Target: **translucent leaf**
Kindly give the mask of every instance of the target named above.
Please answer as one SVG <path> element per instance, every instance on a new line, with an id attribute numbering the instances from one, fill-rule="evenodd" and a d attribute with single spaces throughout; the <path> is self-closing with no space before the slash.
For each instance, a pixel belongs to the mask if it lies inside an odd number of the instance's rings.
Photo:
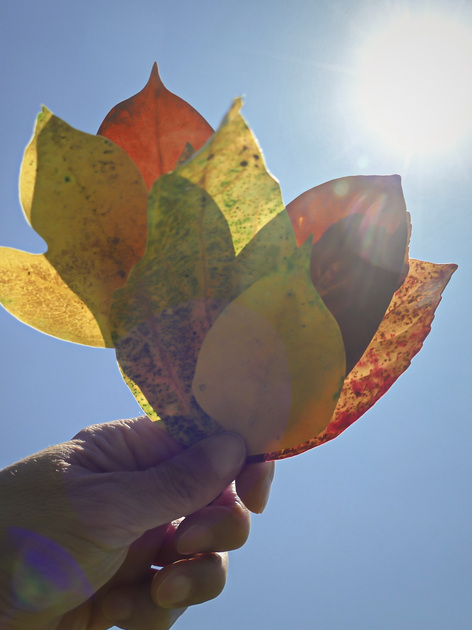
<path id="1" fill-rule="evenodd" d="M 14 289 L 16 298 L 22 301 L 15 307 L 12 296 L 5 294 L 11 312 L 20 312 L 23 321 L 34 326 L 36 321 L 42 322 L 41 330 L 79 343 L 111 346 L 109 322 L 111 293 L 125 282 L 130 269 L 144 253 L 147 227 L 147 190 L 139 171 L 124 151 L 105 138 L 89 135 L 74 129 L 45 109 L 38 119 L 33 138 L 25 153 L 20 176 L 20 195 L 25 213 L 32 226 L 47 243 L 48 249 L 44 256 L 45 261 L 29 263 L 26 255 L 17 254 L 18 261 L 14 263 L 11 251 L 8 255 L 9 263 L 20 269 L 31 264 L 42 274 L 52 278 L 54 288 L 45 292 L 42 300 L 35 297 L 37 312 L 25 307 L 28 294 Z M 98 336 L 90 330 L 90 312 L 102 333 Z M 75 315 L 71 319 L 66 302 L 67 286 Z M 61 325 L 73 320 L 74 335 Z M 66 310 L 62 315 L 58 314 L 58 302 Z M 82 334 L 79 320 L 83 313 Z M 62 293 L 57 303 L 59 286 Z M 51 321 L 50 312 L 57 313 Z M 37 291 L 29 281 L 28 286 Z M 47 266 L 54 268 L 55 274 Z M 53 329 L 48 329 L 49 321 Z"/>
<path id="2" fill-rule="evenodd" d="M 233 275 L 234 295 L 238 295 L 248 288 L 256 281 L 270 273 L 285 261 L 294 256 L 298 249 L 292 225 L 287 214 L 285 209 L 273 218 L 256 234 L 235 259 Z"/>
<path id="3" fill-rule="evenodd" d="M 418 353 L 431 329 L 431 324 L 443 291 L 457 267 L 453 264 L 437 264 L 410 259 L 410 269 L 407 277 L 393 297 L 383 321 L 369 346 L 359 362 L 346 379 L 332 419 L 325 430 L 296 449 L 287 449 L 284 453 L 270 453 L 265 459 L 273 459 L 291 456 L 319 445 L 336 437 L 347 428 L 375 404 L 409 366 L 413 357 Z"/>
<path id="4" fill-rule="evenodd" d="M 216 133 L 203 149 L 188 162 L 176 170 L 179 174 L 206 190 L 216 203 L 227 220 L 232 235 L 235 254 L 239 253 L 268 221 L 284 210 L 279 184 L 266 169 L 262 153 L 257 141 L 240 113 L 242 100 L 237 98 Z"/>
<path id="5" fill-rule="evenodd" d="M 196 150 L 200 149 L 212 134 L 213 130 L 200 114 L 184 100 L 167 90 L 159 75 L 157 64 L 154 64 L 148 83 L 139 93 L 115 106 L 108 114 L 100 126 L 98 133 L 105 136 L 124 149 L 139 168 L 149 189 L 158 177 L 173 170 L 188 143 Z"/>
<path id="6" fill-rule="evenodd" d="M 105 346 L 105 341 L 96 320 L 84 302 L 70 289 L 44 255 L 36 255 L 13 249 L 1 247 L 0 252 L 0 303 L 15 317 L 41 331 L 68 341 L 95 346 Z"/>
<path id="7" fill-rule="evenodd" d="M 161 419 L 169 432 L 181 442 L 189 444 L 205 435 L 221 430 L 221 426 L 202 409 L 195 399 L 192 386 L 197 361 L 203 341 L 223 309 L 242 292 L 298 251 L 291 224 L 283 208 L 278 184 L 266 170 L 258 145 L 239 112 L 241 102 L 236 102 L 210 142 L 187 162 L 155 182 L 150 194 L 148 240 L 145 256 L 133 269 L 125 286 L 114 293 L 112 317 L 117 358 L 125 380 L 148 415 L 154 420 Z M 234 253 L 244 247 L 236 259 Z"/>
<path id="8" fill-rule="evenodd" d="M 245 438 L 250 456 L 254 456 L 281 449 L 295 447 L 325 428 L 332 415 L 343 383 L 345 367 L 344 349 L 338 325 L 319 297 L 311 282 L 309 267 L 311 244 L 307 243 L 290 259 L 253 284 L 224 310 L 207 335 L 199 355 L 193 387 L 195 397 L 200 406 L 225 429 L 238 432 Z"/>
<path id="9" fill-rule="evenodd" d="M 346 351 L 346 370 L 348 374 L 360 358 L 374 335 L 385 313 L 394 292 L 401 284 L 407 272 L 407 255 L 410 226 L 399 177 L 361 176 L 345 178 L 328 182 L 308 191 L 293 201 L 287 208 L 299 243 L 312 233 L 314 239 L 311 266 L 311 274 L 314 285 L 341 328 Z"/>
<path id="10" fill-rule="evenodd" d="M 114 328 L 114 339 L 118 362 L 127 382 L 151 418 L 169 420 L 169 432 L 181 432 L 180 440 L 185 442 L 185 434 L 190 432 L 192 440 L 208 432 L 214 425 L 192 400 L 191 386 L 199 350 L 205 336 L 219 314 L 231 298 L 231 269 L 234 258 L 231 237 L 226 221 L 211 197 L 202 189 L 173 172 L 157 180 L 150 193 L 148 246 L 144 257 L 133 269 L 125 286 L 115 292 L 112 313 Z"/>

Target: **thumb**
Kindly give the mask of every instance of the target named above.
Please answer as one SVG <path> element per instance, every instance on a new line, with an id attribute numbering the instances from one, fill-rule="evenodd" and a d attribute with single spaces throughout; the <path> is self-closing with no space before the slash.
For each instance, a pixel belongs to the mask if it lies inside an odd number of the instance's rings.
<path id="1" fill-rule="evenodd" d="M 208 505 L 234 480 L 244 465 L 247 453 L 245 443 L 242 437 L 233 433 L 222 433 L 202 440 L 175 456 L 143 471 L 112 473 L 108 483 L 119 484 L 112 489 L 117 514 L 123 519 L 123 513 L 127 514 L 128 528 L 133 531 L 133 537 L 151 529 L 188 515 Z M 129 523 L 130 515 L 133 515 L 133 524 Z"/>

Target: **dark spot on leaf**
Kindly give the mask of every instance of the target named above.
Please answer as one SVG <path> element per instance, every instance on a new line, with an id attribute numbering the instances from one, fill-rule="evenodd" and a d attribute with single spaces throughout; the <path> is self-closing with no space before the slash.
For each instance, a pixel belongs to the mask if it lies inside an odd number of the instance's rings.
<path id="1" fill-rule="evenodd" d="M 69 176 L 65 176 L 64 178 L 64 182 L 67 183 L 68 183 L 72 180 L 71 179 Z"/>
<path id="2" fill-rule="evenodd" d="M 240 162 L 240 166 L 245 167 L 248 165 L 248 162 L 245 160 Z"/>

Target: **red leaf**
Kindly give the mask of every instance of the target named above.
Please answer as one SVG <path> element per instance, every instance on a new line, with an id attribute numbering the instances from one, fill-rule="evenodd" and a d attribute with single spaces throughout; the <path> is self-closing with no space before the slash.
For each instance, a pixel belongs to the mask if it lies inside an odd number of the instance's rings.
<path id="1" fill-rule="evenodd" d="M 346 355 L 346 375 L 350 372 L 362 355 L 375 333 L 394 293 L 404 279 L 409 235 L 409 216 L 406 210 L 399 177 L 359 176 L 331 181 L 304 193 L 287 206 L 287 210 L 292 221 L 299 245 L 312 234 L 314 239 L 311 263 L 311 275 L 313 283 L 324 302 L 337 321 L 342 333 Z"/>
<path id="2" fill-rule="evenodd" d="M 164 85 L 159 75 L 157 64 L 155 62 L 148 83 L 139 93 L 115 106 L 107 115 L 98 130 L 98 134 L 105 136 L 124 149 L 139 168 L 149 189 L 158 177 L 173 170 L 188 143 L 196 150 L 199 150 L 213 133 L 213 129 L 198 112 L 185 101 L 168 90 Z"/>

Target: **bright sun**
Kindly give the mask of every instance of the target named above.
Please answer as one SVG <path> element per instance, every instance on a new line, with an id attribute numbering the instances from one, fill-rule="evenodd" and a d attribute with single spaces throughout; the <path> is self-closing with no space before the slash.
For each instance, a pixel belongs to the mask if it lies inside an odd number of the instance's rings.
<path id="1" fill-rule="evenodd" d="M 472 29 L 457 20 L 429 13 L 419 15 L 405 14 L 389 21 L 385 28 L 379 29 L 366 41 L 361 50 L 357 75 L 357 102 L 364 124 L 371 128 L 378 137 L 395 149 L 405 154 L 432 154 L 456 148 L 472 131 Z"/>

